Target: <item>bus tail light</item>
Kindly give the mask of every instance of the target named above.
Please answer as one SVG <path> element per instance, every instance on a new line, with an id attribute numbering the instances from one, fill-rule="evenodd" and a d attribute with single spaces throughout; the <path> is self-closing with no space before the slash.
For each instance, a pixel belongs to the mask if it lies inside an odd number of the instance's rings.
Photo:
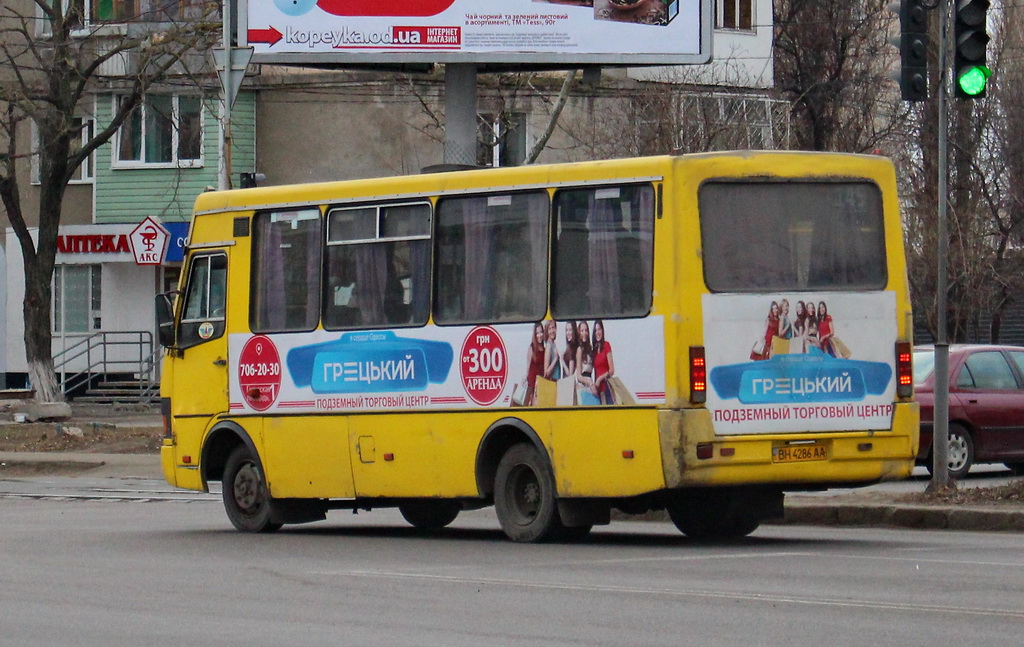
<path id="1" fill-rule="evenodd" d="M 690 391 L 690 401 L 694 404 L 701 404 L 706 401 L 707 375 L 705 356 L 705 350 L 703 346 L 690 346 L 689 351 Z"/>
<path id="2" fill-rule="evenodd" d="M 902 341 L 896 343 L 896 364 L 897 386 L 897 395 L 902 398 L 908 398 L 912 396 L 913 391 L 912 347 L 910 342 Z"/>
<path id="3" fill-rule="evenodd" d="M 171 423 L 171 413 L 170 398 L 160 398 L 159 405 L 162 420 L 163 434 L 163 438 L 168 439 L 173 438 L 173 435 Z"/>

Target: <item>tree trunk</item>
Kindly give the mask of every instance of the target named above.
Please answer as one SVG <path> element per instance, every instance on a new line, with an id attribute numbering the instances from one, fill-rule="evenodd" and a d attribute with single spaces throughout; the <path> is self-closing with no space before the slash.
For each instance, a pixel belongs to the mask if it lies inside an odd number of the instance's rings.
<path id="1" fill-rule="evenodd" d="M 52 339 L 50 310 L 52 299 L 50 278 L 53 274 L 52 262 L 46 271 L 40 267 L 41 263 L 38 256 L 25 262 L 25 295 L 23 307 L 23 313 L 25 325 L 24 338 L 29 377 L 36 401 L 41 403 L 64 402 L 64 397 L 59 387 L 52 357 Z"/>

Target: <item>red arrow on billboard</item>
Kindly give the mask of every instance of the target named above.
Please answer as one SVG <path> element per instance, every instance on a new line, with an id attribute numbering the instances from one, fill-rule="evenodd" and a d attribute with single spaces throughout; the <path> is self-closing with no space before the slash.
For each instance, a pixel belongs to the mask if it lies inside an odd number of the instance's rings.
<path id="1" fill-rule="evenodd" d="M 267 29 L 249 29 L 247 38 L 249 43 L 266 43 L 270 46 L 272 46 L 282 39 L 282 33 L 272 26 Z"/>
<path id="2" fill-rule="evenodd" d="M 344 16 L 376 16 L 417 17 L 437 15 L 450 7 L 456 0 L 373 0 L 369 2 L 349 0 L 318 0 L 317 5 L 324 11 L 333 15 Z"/>

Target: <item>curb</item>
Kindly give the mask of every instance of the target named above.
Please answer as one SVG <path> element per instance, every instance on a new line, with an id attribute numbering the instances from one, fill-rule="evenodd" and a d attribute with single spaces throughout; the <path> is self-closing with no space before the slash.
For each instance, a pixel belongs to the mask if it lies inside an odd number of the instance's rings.
<path id="1" fill-rule="evenodd" d="M 891 504 L 823 503 L 805 503 L 786 501 L 785 519 L 771 523 L 791 525 L 852 526 L 982 531 L 1007 531 L 1024 532 L 1024 510 L 1011 509 L 1007 510 L 958 506 L 926 506 Z"/>

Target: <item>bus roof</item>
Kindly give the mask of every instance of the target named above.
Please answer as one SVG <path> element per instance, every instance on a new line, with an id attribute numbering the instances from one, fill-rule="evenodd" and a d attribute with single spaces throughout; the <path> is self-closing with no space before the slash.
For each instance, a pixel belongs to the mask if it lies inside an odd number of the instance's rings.
<path id="1" fill-rule="evenodd" d="M 195 215 L 228 211 L 253 210 L 342 201 L 349 199 L 404 199 L 411 196 L 475 190 L 507 186 L 519 189 L 562 184 L 580 184 L 581 173 L 594 181 L 613 179 L 656 180 L 670 174 L 676 165 L 711 165 L 724 176 L 767 176 L 766 167 L 777 176 L 836 176 L 838 167 L 846 167 L 847 174 L 864 173 L 874 166 L 873 174 L 891 172 L 893 163 L 883 156 L 848 153 L 793 151 L 736 150 L 510 167 L 467 169 L 409 175 L 270 186 L 224 191 L 211 191 L 198 195 L 195 204 Z M 804 161 L 814 157 L 814 166 L 807 166 Z"/>

